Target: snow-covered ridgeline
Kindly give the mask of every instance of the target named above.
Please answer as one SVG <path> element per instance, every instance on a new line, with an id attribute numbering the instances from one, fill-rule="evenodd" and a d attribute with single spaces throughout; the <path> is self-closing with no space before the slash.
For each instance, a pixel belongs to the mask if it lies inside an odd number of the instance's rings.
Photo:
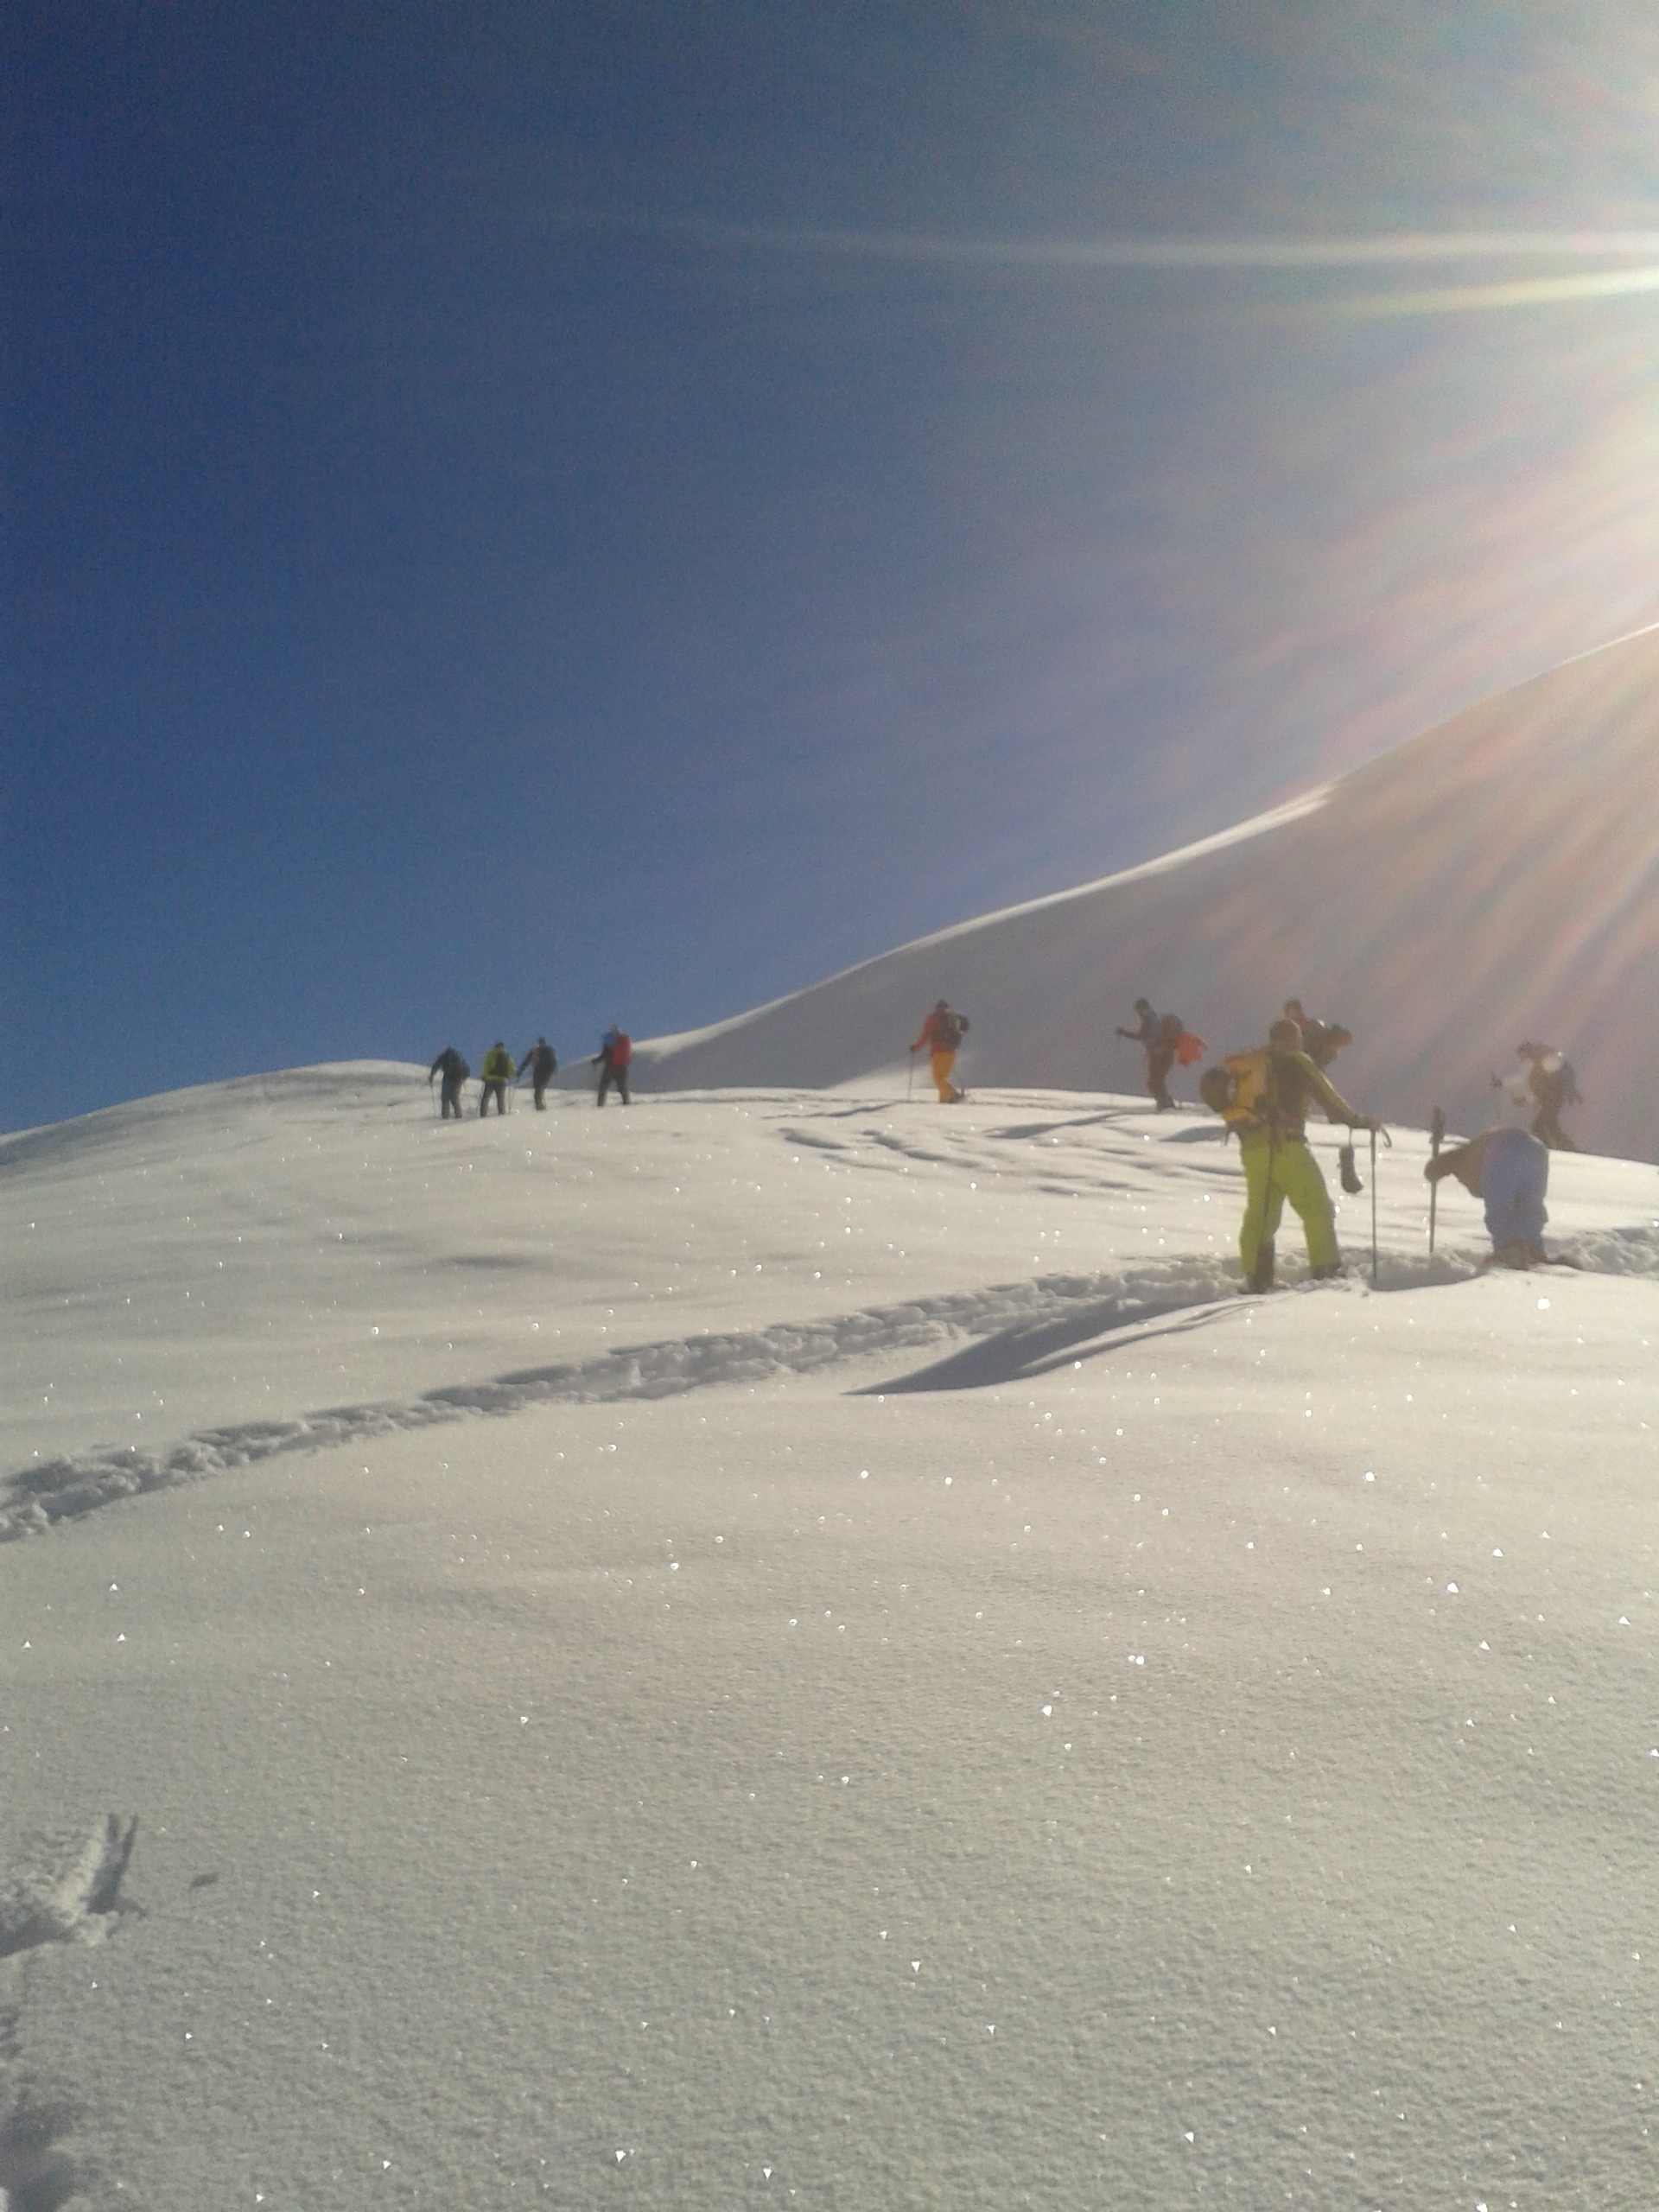
<path id="1" fill-rule="evenodd" d="M 1489 1077 L 1518 1076 L 1517 1044 L 1541 1037 L 1569 1052 L 1586 1096 L 1571 1124 L 1592 1148 L 1634 1159 L 1659 1158 L 1659 1027 L 1647 1015 L 1659 952 L 1659 631 L 1648 630 L 1567 664 L 1398 747 L 1331 785 L 1231 830 L 1097 882 L 938 931 L 750 1014 L 641 1047 L 640 1081 L 674 1088 L 755 1084 L 830 1086 L 899 1070 L 924 1010 L 944 994 L 974 1021 L 963 1068 L 970 1084 L 1133 1089 L 1137 1055 L 1113 1034 L 1139 995 L 1182 1015 L 1218 1052 L 1259 1041 L 1286 996 L 1347 1023 L 1356 1041 L 1336 1071 L 1349 1095 L 1389 1119 L 1425 1127 L 1436 1103 L 1463 1128 L 1480 1127 L 1490 1103 Z"/>

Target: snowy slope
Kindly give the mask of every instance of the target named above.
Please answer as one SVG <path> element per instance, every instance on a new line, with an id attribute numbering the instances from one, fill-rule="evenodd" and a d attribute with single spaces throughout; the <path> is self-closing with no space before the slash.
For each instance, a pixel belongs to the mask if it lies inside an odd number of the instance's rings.
<path id="1" fill-rule="evenodd" d="M 1517 1043 L 1540 1036 L 1570 1053 L 1587 1102 L 1568 1122 L 1592 1147 L 1631 1158 L 1659 1158 L 1659 1026 L 1651 1018 L 1653 975 L 1659 959 L 1659 631 L 1649 630 L 1557 668 L 1414 739 L 1305 800 L 1146 867 L 938 933 L 741 1018 L 642 1049 L 640 1081 L 683 1087 L 765 1084 L 827 1085 L 882 1071 L 902 1085 L 906 1046 L 938 995 L 968 1011 L 974 1025 L 963 1071 L 970 1084 L 1132 1087 L 1137 1056 L 1112 1033 L 1141 994 L 1181 1014 L 1219 1052 L 1257 1041 L 1287 996 L 1348 1024 L 1357 1040 L 1337 1070 L 1348 1096 L 1389 1118 L 1426 1123 L 1436 1103 L 1465 1128 L 1486 1116 L 1490 1075 L 1516 1073 Z"/>
<path id="2" fill-rule="evenodd" d="M 1237 1297 L 1238 1168 L 1210 1122 L 1101 1095 L 1004 1091 L 950 1111 L 841 1090 L 645 1096 L 627 1114 L 564 1096 L 545 1115 L 438 1126 L 421 1069 L 315 1069 L 171 1096 L 1 1142 L 0 1727 L 0 2187 L 16 2208 L 423 2205 L 1005 2207 L 1008 2204 L 1633 2207 L 1652 2202 L 1659 1902 L 1653 1870 L 1659 1208 L 1652 1169 L 1604 1158 L 1554 1161 L 1548 1239 L 1584 1272 L 1481 1275 L 1478 1210 L 1448 1185 L 1429 1263 L 1418 1135 L 1378 1160 L 1380 1283 Z M 1370 1193 L 1342 1210 L 1344 1244 L 1369 1261 Z"/>

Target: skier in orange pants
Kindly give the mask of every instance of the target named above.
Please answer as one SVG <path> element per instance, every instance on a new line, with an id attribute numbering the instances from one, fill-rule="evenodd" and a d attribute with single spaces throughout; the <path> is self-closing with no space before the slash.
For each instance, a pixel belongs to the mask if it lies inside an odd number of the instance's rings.
<path id="1" fill-rule="evenodd" d="M 910 1048 L 912 1054 L 926 1046 L 931 1050 L 931 1071 L 942 1104 L 959 1102 L 965 1094 L 952 1081 L 952 1071 L 961 1039 L 970 1026 L 967 1018 L 951 1009 L 945 1000 L 940 999 L 925 1020 L 920 1034 Z"/>

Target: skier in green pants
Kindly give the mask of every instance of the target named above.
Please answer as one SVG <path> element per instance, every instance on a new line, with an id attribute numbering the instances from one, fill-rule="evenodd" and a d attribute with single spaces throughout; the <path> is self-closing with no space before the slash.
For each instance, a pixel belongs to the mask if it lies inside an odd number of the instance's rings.
<path id="1" fill-rule="evenodd" d="M 1274 1236 L 1287 1198 L 1303 1223 L 1312 1274 L 1318 1280 L 1342 1273 L 1332 1201 L 1305 1133 L 1309 1102 L 1317 1100 L 1330 1121 L 1376 1132 L 1381 1124 L 1351 1107 L 1304 1050 L 1298 1024 L 1287 1018 L 1273 1024 L 1265 1060 L 1263 1093 L 1247 1118 L 1236 1119 L 1248 1198 L 1240 1236 L 1240 1253 L 1246 1281 L 1254 1292 L 1270 1288 L 1274 1280 Z"/>

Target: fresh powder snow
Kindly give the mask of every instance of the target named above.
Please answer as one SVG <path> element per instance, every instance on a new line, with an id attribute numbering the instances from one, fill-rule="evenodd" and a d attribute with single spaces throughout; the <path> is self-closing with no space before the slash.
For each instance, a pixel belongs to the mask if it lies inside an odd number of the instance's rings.
<path id="1" fill-rule="evenodd" d="M 1215 1118 L 1106 1090 L 980 1090 L 947 1111 L 904 1079 L 644 1095 L 626 1111 L 556 1092 L 548 1112 L 440 1125 L 423 1070 L 377 1063 L 302 1071 L 172 1095 L 0 1141 L 0 1233 L 8 1254 L 0 1541 L 0 2185 L 11 2212 L 41 2207 L 838 2206 L 1637 2207 L 1653 2202 L 1659 1713 L 1654 1700 L 1659 1182 L 1647 1164 L 1554 1155 L 1546 1270 L 1490 1272 L 1478 1205 L 1444 1183 L 1431 1261 L 1421 1128 L 1378 1148 L 1373 1191 L 1338 1202 L 1348 1280 L 1313 1288 L 1287 1216 L 1276 1296 L 1239 1294 L 1240 1167 Z M 1329 1183 L 1343 1132 L 1313 1129 Z"/>

